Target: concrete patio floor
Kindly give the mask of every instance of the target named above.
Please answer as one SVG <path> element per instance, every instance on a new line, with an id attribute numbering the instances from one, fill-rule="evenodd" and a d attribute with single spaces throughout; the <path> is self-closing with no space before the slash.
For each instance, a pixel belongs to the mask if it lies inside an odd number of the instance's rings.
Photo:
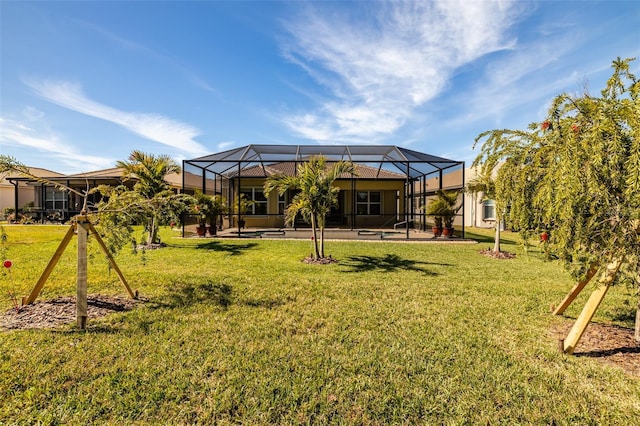
<path id="1" fill-rule="evenodd" d="M 346 241 L 355 240 L 386 241 L 393 241 L 397 242 L 408 241 L 436 242 L 441 243 L 476 243 L 476 240 L 465 239 L 461 238 L 461 231 L 456 230 L 456 234 L 452 237 L 435 237 L 431 232 L 412 229 L 410 229 L 408 235 L 406 230 L 382 229 L 355 229 L 329 228 L 325 230 L 325 240 L 342 240 Z M 290 228 L 248 228 L 242 229 L 239 233 L 237 228 L 229 228 L 218 232 L 216 237 L 200 237 L 203 238 L 251 238 L 274 239 L 311 239 L 312 233 L 311 229 L 307 228 L 300 228 L 296 229 Z"/>

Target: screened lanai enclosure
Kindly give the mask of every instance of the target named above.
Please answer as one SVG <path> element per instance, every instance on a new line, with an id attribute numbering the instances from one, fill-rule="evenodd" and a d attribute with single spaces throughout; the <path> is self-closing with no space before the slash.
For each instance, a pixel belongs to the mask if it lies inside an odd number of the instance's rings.
<path id="1" fill-rule="evenodd" d="M 459 201 L 462 205 L 454 223 L 463 233 L 464 199 L 461 191 L 464 186 L 464 163 L 395 146 L 383 145 L 250 145 L 183 161 L 183 192 L 193 194 L 197 189 L 208 195 L 222 195 L 227 205 L 227 212 L 216 226 L 233 230 L 240 235 L 262 231 L 284 232 L 310 226 L 299 217 L 292 226 L 285 228 L 285 211 L 295 192 L 263 194 L 263 186 L 266 179 L 275 174 L 295 175 L 299 165 L 314 156 L 324 156 L 329 164 L 342 160 L 353 162 L 356 173 L 341 176 L 334 184 L 340 188 L 337 205 L 333 208 L 326 219 L 327 228 L 362 232 L 386 230 L 410 238 L 411 231 L 425 231 L 430 228 L 430 219 L 425 213 L 425 207 L 439 190 L 460 190 Z M 185 218 L 185 234 L 192 233 L 198 220 L 196 216 Z"/>

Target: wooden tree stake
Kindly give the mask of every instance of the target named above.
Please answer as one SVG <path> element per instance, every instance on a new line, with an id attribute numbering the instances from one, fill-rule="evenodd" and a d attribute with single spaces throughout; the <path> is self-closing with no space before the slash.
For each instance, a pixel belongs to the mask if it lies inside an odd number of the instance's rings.
<path id="1" fill-rule="evenodd" d="M 71 225 L 57 249 L 31 292 L 29 296 L 22 298 L 22 306 L 27 305 L 32 303 L 36 300 L 44 285 L 69 243 L 74 234 L 76 228 L 75 224 Z"/>
<path id="2" fill-rule="evenodd" d="M 132 298 L 137 298 L 139 293 L 132 291 L 122 273 L 102 239 L 86 215 L 80 215 L 75 218 L 73 223 L 70 227 L 29 296 L 22 298 L 22 305 L 28 305 L 35 301 L 54 268 L 67 247 L 73 235 L 77 232 L 78 238 L 77 263 L 76 304 L 77 324 L 80 329 L 85 329 L 87 320 L 87 240 L 90 233 L 94 235 L 98 243 L 124 287 Z"/>
<path id="3" fill-rule="evenodd" d="M 554 309 L 553 315 L 558 315 L 562 314 L 575 299 L 589 282 L 599 269 L 598 264 L 594 262 L 591 265 L 584 279 L 580 281 L 574 286 L 563 300 L 555 310 Z"/>
<path id="4" fill-rule="evenodd" d="M 600 304 L 609 288 L 609 285 L 605 284 L 599 286 L 591 295 L 578 318 L 564 341 L 564 352 L 568 354 L 573 354 L 575 348 Z"/>
<path id="5" fill-rule="evenodd" d="M 105 244 L 98 232 L 95 229 L 92 224 L 89 223 L 89 228 L 99 245 L 103 252 L 106 256 L 111 266 L 119 277 L 119 279 L 127 291 L 131 298 L 137 298 L 138 294 L 133 292 L 129 286 L 123 274 Z"/>
<path id="6" fill-rule="evenodd" d="M 612 283 L 622 263 L 622 259 L 617 259 L 608 264 L 605 274 L 602 278 L 599 286 L 591 295 L 573 326 L 564 342 L 564 352 L 568 354 L 573 354 L 574 350 L 592 318 Z"/>

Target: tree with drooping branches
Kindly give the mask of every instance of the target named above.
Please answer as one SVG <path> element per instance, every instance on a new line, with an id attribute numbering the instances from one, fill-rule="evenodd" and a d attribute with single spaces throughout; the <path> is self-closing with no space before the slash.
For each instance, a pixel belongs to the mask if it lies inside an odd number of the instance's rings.
<path id="1" fill-rule="evenodd" d="M 600 281 L 608 285 L 624 281 L 640 288 L 640 83 L 630 71 L 631 59 L 617 59 L 612 63 L 613 73 L 598 97 L 587 93 L 576 96 L 561 94 L 553 100 L 545 118 L 541 123 L 534 123 L 526 130 L 513 130 L 503 129 L 484 132 L 476 138 L 476 144 L 482 143 L 480 152 L 474 163 L 485 174 L 495 173 L 495 203 L 506 207 L 506 217 L 511 226 L 525 232 L 550 230 L 550 248 L 578 278 L 600 272 Z M 636 340 L 640 340 L 640 302 L 636 315 Z"/>

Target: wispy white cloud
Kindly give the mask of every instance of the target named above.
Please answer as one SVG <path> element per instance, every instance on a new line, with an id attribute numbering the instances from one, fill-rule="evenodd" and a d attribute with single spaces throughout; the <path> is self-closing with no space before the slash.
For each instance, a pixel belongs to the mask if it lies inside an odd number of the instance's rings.
<path id="1" fill-rule="evenodd" d="M 299 135 L 317 141 L 356 140 L 374 142 L 396 131 L 411 119 L 416 109 L 439 95 L 456 69 L 489 53 L 513 48 L 515 41 L 505 34 L 521 13 L 521 4 L 515 1 L 479 2 L 439 0 L 435 1 L 411 1 L 380 3 L 362 3 L 360 8 L 339 9 L 322 5 L 309 6 L 295 19 L 285 24 L 293 39 L 283 46 L 285 57 L 301 66 L 319 83 L 330 91 L 330 99 L 323 100 L 316 111 L 307 111 L 283 117 L 283 122 Z"/>
<path id="2" fill-rule="evenodd" d="M 465 125 L 482 120 L 490 119 L 497 125 L 514 110 L 525 105 L 530 105 L 529 110 L 535 110 L 527 119 L 533 121 L 544 116 L 550 100 L 562 92 L 574 93 L 582 91 L 587 77 L 602 70 L 600 63 L 601 58 L 594 58 L 592 65 L 586 59 L 578 58 L 574 61 L 569 60 L 575 47 L 583 42 L 578 31 L 553 33 L 551 38 L 536 38 L 533 42 L 521 42 L 517 49 L 491 61 L 470 85 L 467 91 L 452 98 L 451 102 L 460 105 L 457 114 L 448 116 L 442 124 L 451 127 Z M 572 27 L 568 23 L 563 26 L 558 26 L 561 30 Z M 543 30 L 547 35 L 551 30 Z"/>
<path id="3" fill-rule="evenodd" d="M 25 80 L 26 84 L 34 90 L 36 94 L 49 101 L 74 111 L 114 123 L 138 135 L 153 141 L 196 155 L 204 155 L 208 150 L 194 139 L 200 132 L 195 127 L 157 114 L 139 113 L 122 111 L 95 101 L 89 98 L 84 94 L 80 85 L 63 81 Z"/>
<path id="4" fill-rule="evenodd" d="M 55 169 L 69 173 L 113 167 L 115 160 L 101 156 L 86 155 L 78 152 L 69 144 L 62 141 L 58 135 L 50 131 L 37 129 L 31 124 L 36 113 L 38 119 L 42 117 L 42 113 L 30 107 L 25 116 L 26 121 L 17 120 L 0 117 L 0 140 L 3 145 L 28 148 L 45 154 L 53 160 L 57 165 Z"/>
<path id="5" fill-rule="evenodd" d="M 219 151 L 223 151 L 235 145 L 235 142 L 231 141 L 222 141 L 217 144 L 217 150 Z"/>

